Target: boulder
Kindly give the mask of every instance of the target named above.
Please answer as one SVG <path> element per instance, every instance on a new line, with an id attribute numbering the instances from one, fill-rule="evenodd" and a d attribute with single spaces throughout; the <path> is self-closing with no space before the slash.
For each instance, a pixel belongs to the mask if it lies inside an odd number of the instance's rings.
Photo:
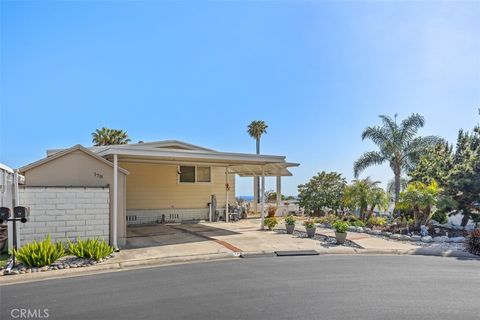
<path id="1" fill-rule="evenodd" d="M 402 236 L 403 235 L 397 234 L 392 234 L 388 237 L 391 239 L 397 240 L 401 240 Z"/>
<path id="2" fill-rule="evenodd" d="M 433 241 L 433 238 L 430 236 L 423 236 L 422 238 L 421 236 L 421 241 L 427 243 L 429 243 Z"/>
<path id="3" fill-rule="evenodd" d="M 354 226 L 349 226 L 348 228 L 348 232 L 349 231 L 355 232 L 356 231 L 356 227 Z"/>
<path id="4" fill-rule="evenodd" d="M 462 236 L 458 237 L 456 237 L 450 238 L 450 242 L 457 243 L 462 243 L 466 241 L 466 238 Z"/>
<path id="5" fill-rule="evenodd" d="M 374 235 L 381 235 L 382 233 L 382 231 L 380 230 L 373 230 L 370 232 Z"/>
<path id="6" fill-rule="evenodd" d="M 446 236 L 437 236 L 439 237 L 435 237 L 433 238 L 434 242 L 442 243 L 447 241 L 449 238 Z"/>
<path id="7" fill-rule="evenodd" d="M 410 241 L 411 239 L 412 238 L 408 235 L 401 235 L 400 240 L 405 241 Z"/>
<path id="8" fill-rule="evenodd" d="M 364 228 L 362 227 L 356 227 L 356 232 L 364 232 Z"/>
<path id="9" fill-rule="evenodd" d="M 390 232 L 382 232 L 382 235 L 388 237 L 393 234 Z"/>
<path id="10" fill-rule="evenodd" d="M 411 235 L 411 240 L 414 241 L 420 241 L 422 237 L 418 235 L 413 235 L 412 237 Z"/>

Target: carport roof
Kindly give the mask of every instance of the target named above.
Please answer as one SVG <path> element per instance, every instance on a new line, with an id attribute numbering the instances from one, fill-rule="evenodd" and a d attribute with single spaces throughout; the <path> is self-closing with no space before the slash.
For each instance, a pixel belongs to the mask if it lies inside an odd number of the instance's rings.
<path id="1" fill-rule="evenodd" d="M 289 176 L 293 175 L 286 168 L 299 166 L 299 164 L 286 162 L 284 156 L 266 155 L 239 153 L 221 152 L 205 149 L 188 150 L 167 148 L 152 147 L 138 144 L 136 145 L 116 145 L 108 146 L 95 150 L 98 155 L 111 160 L 115 154 L 121 162 L 130 162 L 160 163 L 179 164 L 204 164 L 214 166 L 223 166 L 227 167 L 229 172 L 238 174 L 245 177 L 250 176 L 258 176 L 262 175 L 262 167 L 266 176 Z"/>

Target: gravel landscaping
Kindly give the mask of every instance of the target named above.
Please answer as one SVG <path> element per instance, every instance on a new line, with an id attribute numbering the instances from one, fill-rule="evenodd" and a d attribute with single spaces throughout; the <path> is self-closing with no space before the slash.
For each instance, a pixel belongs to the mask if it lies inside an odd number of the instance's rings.
<path id="1" fill-rule="evenodd" d="M 0 276 L 24 274 L 29 273 L 44 272 L 48 271 L 75 268 L 80 268 L 87 267 L 101 263 L 115 256 L 113 253 L 102 260 L 96 261 L 92 259 L 85 259 L 79 258 L 75 256 L 66 256 L 59 259 L 55 262 L 48 266 L 40 267 L 28 267 L 22 263 L 18 263 L 8 274 L 4 268 L 0 269 Z"/>
<path id="2" fill-rule="evenodd" d="M 306 238 L 314 240 L 319 241 L 321 246 L 328 248 L 331 247 L 337 247 L 341 246 L 345 247 L 356 248 L 361 249 L 361 247 L 353 242 L 349 240 L 346 240 L 344 244 L 337 244 L 336 238 L 324 235 L 318 234 L 314 234 L 316 235 L 312 238 L 307 237 L 307 233 L 303 231 L 299 231 L 295 230 L 292 235 L 294 237 L 302 238 Z M 274 231 L 280 234 L 287 234 L 285 229 L 275 229 Z"/>

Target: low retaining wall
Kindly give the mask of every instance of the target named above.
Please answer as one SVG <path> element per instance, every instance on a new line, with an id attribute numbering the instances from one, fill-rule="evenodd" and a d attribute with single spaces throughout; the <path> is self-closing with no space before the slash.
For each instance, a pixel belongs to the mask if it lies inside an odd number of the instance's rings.
<path id="1" fill-rule="evenodd" d="M 155 223 L 159 223 L 164 219 L 166 223 L 181 222 L 185 220 L 207 220 L 208 218 L 209 208 L 187 208 L 183 209 L 177 208 L 170 208 L 168 209 L 127 209 L 126 217 L 127 221 L 127 225 L 148 224 Z"/>
<path id="2" fill-rule="evenodd" d="M 19 191 L 20 205 L 30 207 L 30 216 L 27 223 L 19 223 L 20 227 L 20 244 L 34 240 L 42 240 L 50 233 L 52 240 L 59 240 L 64 241 L 67 239 L 74 240 L 78 237 L 81 238 L 99 238 L 108 241 L 109 237 L 109 187 L 21 187 Z"/>

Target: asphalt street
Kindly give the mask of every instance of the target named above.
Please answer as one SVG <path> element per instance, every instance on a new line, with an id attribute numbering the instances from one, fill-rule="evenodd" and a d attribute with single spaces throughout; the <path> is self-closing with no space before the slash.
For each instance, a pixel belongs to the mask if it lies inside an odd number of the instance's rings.
<path id="1" fill-rule="evenodd" d="M 1 319 L 22 319 L 21 315 L 39 319 L 191 319 L 199 320 L 226 319 L 420 319 L 480 319 L 480 261 L 438 257 L 406 256 L 330 255 L 326 256 L 253 258 L 213 262 L 187 264 L 117 272 L 4 286 L 0 287 Z"/>

